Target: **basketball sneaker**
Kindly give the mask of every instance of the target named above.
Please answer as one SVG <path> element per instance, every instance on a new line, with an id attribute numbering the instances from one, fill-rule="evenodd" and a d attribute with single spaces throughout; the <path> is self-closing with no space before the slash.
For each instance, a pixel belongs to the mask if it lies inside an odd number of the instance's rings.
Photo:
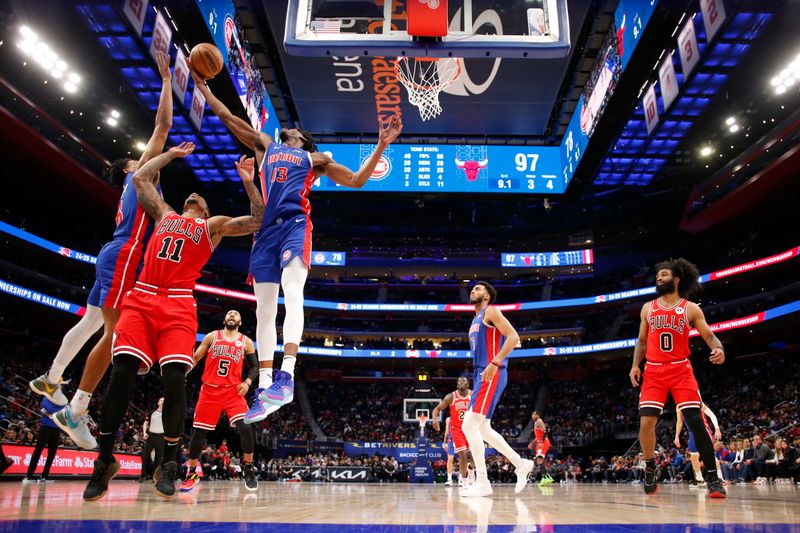
<path id="1" fill-rule="evenodd" d="M 47 379 L 47 375 L 45 374 L 29 382 L 29 388 L 36 394 L 44 396 L 54 403 L 60 406 L 65 406 L 68 402 L 68 398 L 62 393 L 61 385 L 69 382 L 61 380 L 57 383 L 53 383 Z"/>
<path id="2" fill-rule="evenodd" d="M 87 412 L 76 417 L 72 413 L 69 404 L 52 416 L 54 423 L 68 435 L 79 448 L 90 450 L 97 448 L 97 442 L 89 428 L 89 423 L 94 424 Z"/>
<path id="3" fill-rule="evenodd" d="M 91 478 L 84 491 L 83 498 L 86 501 L 94 501 L 103 497 L 107 493 L 109 483 L 116 475 L 120 469 L 119 463 L 112 456 L 112 462 L 106 463 L 99 459 L 95 459 L 93 472 Z"/>
<path id="4" fill-rule="evenodd" d="M 644 488 L 644 492 L 649 495 L 655 494 L 658 492 L 657 475 L 659 470 L 658 467 L 654 468 L 645 467 L 645 473 L 643 486 Z"/>
<path id="5" fill-rule="evenodd" d="M 161 476 L 155 485 L 155 490 L 157 494 L 165 498 L 171 498 L 175 493 L 175 481 L 177 473 L 177 464 L 174 460 L 161 465 Z"/>
<path id="6" fill-rule="evenodd" d="M 453 484 L 453 480 L 450 478 L 448 478 L 444 484 L 446 486 L 452 486 Z M 460 484 L 461 484 L 460 480 L 459 483 Z"/>
<path id="7" fill-rule="evenodd" d="M 38 483 L 38 479 L 34 477 L 30 477 L 26 476 L 22 479 L 22 484 L 33 484 Z"/>
<path id="8" fill-rule="evenodd" d="M 487 480 L 479 480 L 460 491 L 460 496 L 466 498 L 491 496 L 493 492 L 490 482 Z"/>
<path id="9" fill-rule="evenodd" d="M 722 499 L 727 498 L 726 490 L 723 485 L 721 480 L 717 478 L 717 479 L 709 482 L 708 485 L 709 490 L 708 497 Z"/>
<path id="10" fill-rule="evenodd" d="M 247 490 L 254 491 L 258 489 L 258 482 L 255 469 L 253 463 L 245 463 L 243 470 L 243 475 L 245 486 Z"/>
<path id="11" fill-rule="evenodd" d="M 192 472 L 192 473 L 188 475 L 179 488 L 180 492 L 188 492 L 192 490 L 200 481 L 199 477 L 196 472 Z"/>
<path id="12" fill-rule="evenodd" d="M 527 459 L 523 459 L 523 464 L 515 470 L 516 476 L 515 493 L 519 495 L 528 483 L 528 476 L 535 466 L 533 461 Z"/>
<path id="13" fill-rule="evenodd" d="M 258 388 L 256 391 L 256 397 L 252 405 L 248 410 L 243 419 L 246 424 L 251 424 L 259 422 L 265 419 L 270 414 L 276 411 L 280 408 L 280 405 L 273 405 L 266 402 L 261 398 L 266 394 L 266 389 Z"/>
<path id="14" fill-rule="evenodd" d="M 281 406 L 285 405 L 293 401 L 294 382 L 290 373 L 278 369 L 274 374 L 274 379 L 273 384 L 259 395 L 259 399 L 269 404 Z"/>

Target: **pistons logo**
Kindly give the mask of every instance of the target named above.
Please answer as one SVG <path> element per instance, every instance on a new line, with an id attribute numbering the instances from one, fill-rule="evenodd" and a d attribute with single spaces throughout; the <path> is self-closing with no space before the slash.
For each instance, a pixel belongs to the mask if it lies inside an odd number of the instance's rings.
<path id="1" fill-rule="evenodd" d="M 440 5 L 440 0 L 418 0 L 420 4 L 427 5 L 430 9 L 434 10 L 438 9 Z"/>
<path id="2" fill-rule="evenodd" d="M 390 160 L 382 155 L 370 177 L 370 181 L 380 181 L 384 179 L 388 176 L 391 171 L 392 166 Z"/>
<path id="3" fill-rule="evenodd" d="M 230 50 L 231 47 L 231 43 L 233 36 L 235 28 L 234 27 L 234 23 L 233 18 L 229 16 L 225 18 L 224 29 L 224 37 L 227 49 Z"/>
<path id="4" fill-rule="evenodd" d="M 314 262 L 318 264 L 322 264 L 325 262 L 325 258 L 324 254 L 320 253 L 316 253 L 314 257 Z"/>
<path id="5" fill-rule="evenodd" d="M 69 248 L 61 247 L 58 252 L 59 254 L 63 256 L 68 257 L 71 255 L 71 251 Z"/>
<path id="6" fill-rule="evenodd" d="M 545 348 L 544 353 L 545 356 L 552 356 L 556 355 L 556 348 L 548 347 L 549 348 Z"/>
<path id="7" fill-rule="evenodd" d="M 283 261 L 287 261 L 291 256 L 291 251 L 289 250 L 287 250 L 283 252 L 282 257 Z"/>

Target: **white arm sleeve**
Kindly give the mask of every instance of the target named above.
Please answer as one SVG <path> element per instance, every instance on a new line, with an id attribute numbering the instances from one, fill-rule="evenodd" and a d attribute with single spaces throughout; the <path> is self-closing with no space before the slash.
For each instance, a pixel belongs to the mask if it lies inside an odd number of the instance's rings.
<path id="1" fill-rule="evenodd" d="M 721 430 L 716 416 L 711 409 L 707 406 L 704 409 L 704 413 L 710 420 L 713 424 L 715 429 Z"/>

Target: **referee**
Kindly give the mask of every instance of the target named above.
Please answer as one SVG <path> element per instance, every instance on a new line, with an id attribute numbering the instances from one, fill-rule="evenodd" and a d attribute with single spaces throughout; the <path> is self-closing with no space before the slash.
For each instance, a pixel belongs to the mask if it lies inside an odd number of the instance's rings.
<path id="1" fill-rule="evenodd" d="M 162 413 L 164 397 L 158 399 L 157 409 L 151 415 L 149 421 L 145 420 L 143 427 L 143 436 L 144 442 L 142 452 L 142 468 L 140 482 L 146 479 L 153 479 L 150 470 L 153 464 L 151 460 L 151 452 L 155 450 L 155 465 L 160 464 L 164 451 L 165 444 L 162 417 Z"/>
<path id="2" fill-rule="evenodd" d="M 37 441 L 29 463 L 27 473 L 22 482 L 35 482 L 34 475 L 42 452 L 47 446 L 47 456 L 45 465 L 41 477 L 38 481 L 43 482 L 47 482 L 52 464 L 55 458 L 59 443 L 61 432 L 60 428 L 52 421 L 52 415 L 64 407 L 51 402 L 48 398 L 44 397 L 41 402 L 41 411 L 42 416 Z"/>

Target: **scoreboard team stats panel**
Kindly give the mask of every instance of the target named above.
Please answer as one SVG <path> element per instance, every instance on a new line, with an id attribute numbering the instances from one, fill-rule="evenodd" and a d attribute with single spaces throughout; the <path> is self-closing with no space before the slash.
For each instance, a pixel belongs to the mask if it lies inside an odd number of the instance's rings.
<path id="1" fill-rule="evenodd" d="M 406 192 L 521 193 L 562 194 L 566 189 L 568 179 L 563 175 L 560 147 L 453 145 L 407 145 L 397 144 L 388 146 L 369 181 L 361 190 L 376 192 Z M 358 169 L 374 150 L 375 145 L 365 144 L 320 144 L 317 149 L 328 154 L 338 162 L 352 169 Z M 336 184 L 327 177 L 322 177 L 313 188 L 320 190 L 351 190 Z"/>

